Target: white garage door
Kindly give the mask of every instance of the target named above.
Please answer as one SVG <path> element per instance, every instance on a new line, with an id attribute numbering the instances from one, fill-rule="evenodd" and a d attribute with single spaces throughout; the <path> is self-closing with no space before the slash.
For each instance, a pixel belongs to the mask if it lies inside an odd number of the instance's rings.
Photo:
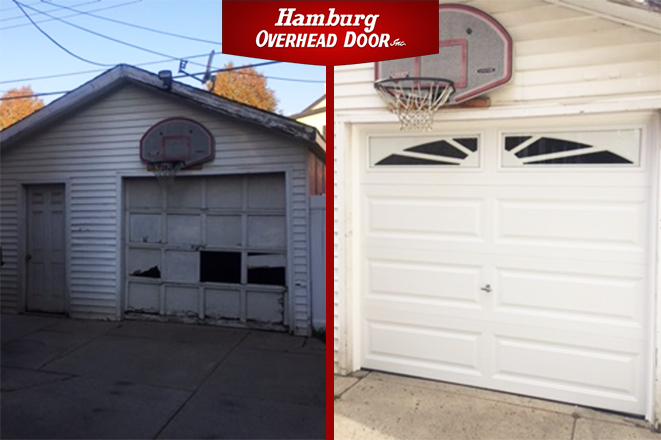
<path id="1" fill-rule="evenodd" d="M 433 135 L 403 135 L 398 133 L 368 136 L 360 154 L 361 262 L 361 367 L 436 379 L 639 414 L 645 413 L 648 387 L 650 280 L 652 197 L 652 157 L 646 144 L 644 125 L 576 127 L 557 123 L 543 128 L 497 127 L 472 131 L 468 125 Z"/>
<path id="2" fill-rule="evenodd" d="M 178 177 L 171 187 L 161 188 L 154 178 L 127 179 L 125 199 L 126 212 L 125 247 L 126 260 L 125 309 L 127 313 L 160 315 L 209 320 L 241 326 L 284 330 L 286 321 L 287 264 L 286 187 L 284 173 L 200 177 Z"/>

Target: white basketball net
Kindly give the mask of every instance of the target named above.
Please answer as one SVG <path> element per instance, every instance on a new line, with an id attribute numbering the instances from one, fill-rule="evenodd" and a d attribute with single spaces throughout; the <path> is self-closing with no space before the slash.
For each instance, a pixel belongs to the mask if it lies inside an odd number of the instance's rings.
<path id="1" fill-rule="evenodd" d="M 400 79 L 391 79 L 374 84 L 376 89 L 392 113 L 396 114 L 401 124 L 400 130 L 411 131 L 431 131 L 433 127 L 433 121 L 434 113 L 445 104 L 454 91 L 454 87 L 450 81 L 418 78 L 404 78 Z"/>
<path id="2" fill-rule="evenodd" d="M 155 176 L 159 184 L 160 185 L 165 188 L 169 187 L 173 184 L 176 177 L 177 172 L 183 168 L 184 162 L 163 162 L 151 165 L 153 166 L 152 172 Z"/>

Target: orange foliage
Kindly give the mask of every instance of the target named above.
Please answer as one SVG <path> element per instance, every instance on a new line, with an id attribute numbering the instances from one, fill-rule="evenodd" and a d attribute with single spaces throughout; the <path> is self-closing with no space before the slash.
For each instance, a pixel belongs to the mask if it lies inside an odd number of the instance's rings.
<path id="1" fill-rule="evenodd" d="M 209 84 L 213 84 L 212 92 L 218 95 L 246 104 L 268 111 L 275 111 L 278 103 L 274 91 L 268 88 L 266 82 L 264 75 L 256 71 L 254 67 L 237 70 L 224 72 L 220 72 L 215 75 L 215 82 Z M 234 64 L 230 62 L 223 68 L 232 68 Z"/>
<path id="2" fill-rule="evenodd" d="M 2 95 L 3 100 L 0 103 L 0 130 L 4 129 L 13 124 L 28 116 L 34 112 L 42 108 L 44 104 L 42 100 L 36 97 L 32 97 L 16 99 L 4 100 L 8 98 L 33 95 L 34 93 L 30 86 L 23 86 L 25 87 L 11 89 Z"/>

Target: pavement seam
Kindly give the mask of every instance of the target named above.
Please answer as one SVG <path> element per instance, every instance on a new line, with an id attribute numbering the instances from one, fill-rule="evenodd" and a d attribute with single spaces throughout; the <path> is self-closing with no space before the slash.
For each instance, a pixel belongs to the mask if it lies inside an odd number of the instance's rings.
<path id="1" fill-rule="evenodd" d="M 341 393 L 333 397 L 340 400 L 344 394 L 345 394 L 361 382 L 366 378 L 371 375 L 371 372 L 368 372 L 365 376 L 357 378 L 358 377 L 354 377 L 352 378 L 357 379 L 357 381 L 346 389 Z"/>
<path id="2" fill-rule="evenodd" d="M 198 392 L 202 387 L 209 379 L 226 361 L 230 356 L 247 338 L 253 331 L 249 331 L 241 338 L 237 342 L 218 363 L 204 379 L 200 383 L 196 389 L 192 391 L 190 395 L 164 424 L 158 432 L 154 435 L 153 439 L 157 439 L 161 434 L 167 427 L 187 405 L 190 401 Z"/>
<path id="3" fill-rule="evenodd" d="M 122 338 L 138 339 L 143 340 L 157 341 L 176 342 L 180 342 L 186 344 L 192 342 L 188 340 L 173 340 L 161 338 L 147 337 L 143 336 L 139 336 L 124 334 L 120 334 L 109 333 L 102 335 L 103 336 Z M 239 329 L 229 329 L 232 330 L 241 330 Z"/>
<path id="4" fill-rule="evenodd" d="M 34 371 L 42 371 L 43 368 L 52 363 L 76 351 L 103 336 L 104 335 L 98 335 L 86 341 L 83 341 L 80 343 L 71 347 L 48 360 L 40 366 Z M 48 371 L 47 369 L 43 371 Z"/>
<path id="5" fill-rule="evenodd" d="M 256 401 L 271 403 L 277 403 L 281 402 L 290 405 L 305 407 L 322 408 L 326 408 L 325 401 L 323 404 L 319 405 L 311 403 L 310 404 L 290 401 L 285 400 L 281 398 L 275 400 L 273 399 L 243 395 L 231 393 L 224 392 L 216 394 L 219 396 L 225 396 L 242 399 Z"/>
<path id="6" fill-rule="evenodd" d="M 4 342 L 0 345 L 3 347 L 6 345 L 14 342 L 34 335 L 41 331 L 48 330 L 50 325 L 55 326 L 60 324 L 62 323 L 54 323 L 41 327 L 32 332 L 14 339 Z M 28 316 L 30 315 L 26 315 L 24 316 Z"/>
<path id="7" fill-rule="evenodd" d="M 28 390 L 44 386 L 67 381 L 76 378 L 81 377 L 77 375 L 69 375 L 69 377 L 63 377 L 56 380 L 51 381 L 24 387 L 12 390 L 1 390 L 1 394 L 14 393 L 20 391 Z M 34 371 L 33 369 L 29 371 Z"/>
<path id="8" fill-rule="evenodd" d="M 574 440 L 576 428 L 579 417 L 574 416 L 574 418 L 571 435 L 570 440 Z"/>

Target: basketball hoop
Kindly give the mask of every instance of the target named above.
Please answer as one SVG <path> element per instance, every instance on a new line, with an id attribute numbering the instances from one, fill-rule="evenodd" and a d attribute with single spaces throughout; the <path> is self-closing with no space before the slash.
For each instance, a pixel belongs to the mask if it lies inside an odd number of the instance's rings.
<path id="1" fill-rule="evenodd" d="M 151 165 L 151 171 L 155 176 L 158 182 L 161 187 L 166 188 L 172 186 L 179 170 L 183 168 L 185 162 L 163 162 L 159 163 L 155 163 Z"/>
<path id="2" fill-rule="evenodd" d="M 398 116 L 401 124 L 401 130 L 410 131 L 431 131 L 433 127 L 433 117 L 435 112 L 446 103 L 455 90 L 453 81 L 440 78 L 408 77 L 390 78 L 377 81 L 373 84 L 377 91 L 387 105 L 389 110 Z"/>

